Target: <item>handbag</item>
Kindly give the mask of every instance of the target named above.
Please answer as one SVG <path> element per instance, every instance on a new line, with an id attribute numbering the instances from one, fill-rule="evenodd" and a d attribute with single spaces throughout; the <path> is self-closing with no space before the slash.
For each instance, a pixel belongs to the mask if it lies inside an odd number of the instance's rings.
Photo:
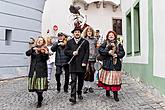
<path id="1" fill-rule="evenodd" d="M 87 81 L 91 80 L 90 79 L 91 74 L 90 69 L 89 62 L 86 67 L 86 71 L 84 76 L 84 80 Z"/>

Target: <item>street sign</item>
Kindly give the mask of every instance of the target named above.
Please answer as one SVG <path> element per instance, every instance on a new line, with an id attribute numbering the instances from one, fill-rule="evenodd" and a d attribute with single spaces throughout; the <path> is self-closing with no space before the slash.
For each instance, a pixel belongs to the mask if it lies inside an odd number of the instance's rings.
<path id="1" fill-rule="evenodd" d="M 53 28 L 54 31 L 57 31 L 58 30 L 58 26 L 56 25 L 54 25 Z"/>

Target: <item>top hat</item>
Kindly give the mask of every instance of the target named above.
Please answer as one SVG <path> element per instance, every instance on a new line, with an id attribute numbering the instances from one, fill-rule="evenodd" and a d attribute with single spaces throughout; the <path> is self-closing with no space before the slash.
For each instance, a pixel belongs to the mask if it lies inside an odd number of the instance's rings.
<path id="1" fill-rule="evenodd" d="M 81 34 L 83 30 L 79 27 L 75 27 L 71 32 L 71 33 L 75 33 L 73 32 L 77 30 L 80 31 Z"/>

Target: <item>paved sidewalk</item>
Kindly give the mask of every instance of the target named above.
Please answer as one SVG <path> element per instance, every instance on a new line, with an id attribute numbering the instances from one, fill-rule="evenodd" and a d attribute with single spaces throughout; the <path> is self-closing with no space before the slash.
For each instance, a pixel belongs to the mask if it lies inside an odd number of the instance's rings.
<path id="1" fill-rule="evenodd" d="M 155 96 L 154 96 L 148 92 L 145 88 L 131 78 L 125 75 L 123 75 L 123 82 L 122 89 L 119 93 L 119 97 L 120 101 L 119 102 L 115 102 L 113 98 L 113 94 L 111 92 L 111 97 L 109 98 L 105 96 L 105 90 L 96 86 L 95 87 L 95 92 L 93 93 L 83 94 L 85 100 L 81 101 L 78 100 L 77 104 L 73 105 L 69 102 L 70 90 L 67 94 L 63 92 L 63 88 L 59 95 L 56 90 L 56 84 L 54 80 L 54 75 L 52 78 L 48 92 L 44 92 L 44 98 L 42 107 L 38 109 L 36 107 L 37 102 L 37 98 L 35 93 L 29 93 L 27 90 L 27 78 L 22 78 L 0 82 L 0 110 L 165 110 L 165 103 L 164 99 L 160 99 Z M 64 77 L 63 74 L 62 77 Z"/>

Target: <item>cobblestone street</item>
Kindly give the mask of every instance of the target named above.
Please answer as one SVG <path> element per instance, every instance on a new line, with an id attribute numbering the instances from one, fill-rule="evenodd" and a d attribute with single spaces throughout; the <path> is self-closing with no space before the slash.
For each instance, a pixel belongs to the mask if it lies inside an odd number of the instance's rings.
<path id="1" fill-rule="evenodd" d="M 83 94 L 85 100 L 81 101 L 77 100 L 77 104 L 73 105 L 68 101 L 70 94 L 70 90 L 69 88 L 69 93 L 64 93 L 62 89 L 60 93 L 57 93 L 56 89 L 56 85 L 53 74 L 52 79 L 50 83 L 49 90 L 46 92 L 44 92 L 44 98 L 42 107 L 38 109 L 41 110 L 164 110 L 165 108 L 165 104 L 164 99 L 161 99 L 156 97 L 151 94 L 142 86 L 134 80 L 131 78 L 125 75 L 123 75 L 123 82 L 122 89 L 119 93 L 119 97 L 120 101 L 116 103 L 113 99 L 113 95 L 111 92 L 111 97 L 109 98 L 105 96 L 105 90 L 96 86 L 95 87 L 95 92 L 93 93 Z M 27 79 L 25 78 L 18 78 L 20 79 L 9 80 L 0 82 L 0 110 L 36 110 L 37 98 L 35 93 L 29 93 L 27 90 Z M 62 78 L 64 77 L 62 74 Z"/>

